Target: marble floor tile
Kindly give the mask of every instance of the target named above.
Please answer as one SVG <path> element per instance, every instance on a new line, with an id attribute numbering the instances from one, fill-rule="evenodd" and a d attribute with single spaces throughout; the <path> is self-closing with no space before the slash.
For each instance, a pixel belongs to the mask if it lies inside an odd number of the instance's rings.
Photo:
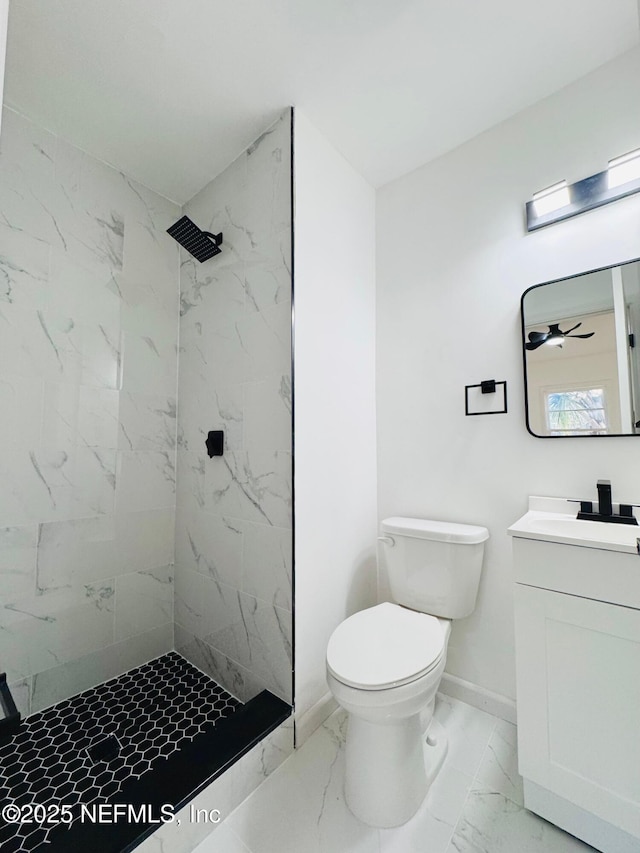
<path id="1" fill-rule="evenodd" d="M 227 820 L 227 824 L 252 853 L 282 853 L 289 850 L 298 853 L 336 853 L 343 850 L 352 853 L 381 853 L 378 830 L 363 825 L 351 814 L 343 798 L 344 756 L 343 745 L 346 719 L 341 715 L 321 727 L 305 744 L 261 785 Z M 206 841 L 197 853 L 207 853 Z"/>
<path id="2" fill-rule="evenodd" d="M 448 850 L 454 827 L 437 819 L 427 810 L 421 809 L 413 819 L 403 826 L 393 829 L 380 830 L 380 853 L 444 853 Z"/>
<path id="3" fill-rule="evenodd" d="M 319 729 L 197 847 L 196 853 L 591 853 L 593 849 L 523 808 L 521 780 L 517 773 L 516 727 L 450 697 L 438 696 L 435 715 L 448 731 L 449 749 L 445 763 L 415 816 L 400 828 L 378 830 L 363 824 L 350 813 L 343 796 L 344 748 L 347 724 L 345 713 L 338 709 Z"/>
<path id="4" fill-rule="evenodd" d="M 448 849 L 455 827 L 473 779 L 445 763 L 429 791 L 425 800 L 412 819 L 402 826 L 397 828 L 380 830 L 381 853 L 445 853 Z"/>
<path id="5" fill-rule="evenodd" d="M 502 720 L 498 720 L 490 739 L 483 759 L 473 784 L 474 791 L 500 793 L 519 805 L 523 805 L 523 790 L 522 777 L 518 774 L 517 759 L 517 731 L 514 725 Z"/>
<path id="6" fill-rule="evenodd" d="M 446 696 L 440 696 L 433 716 L 446 728 L 449 740 L 447 763 L 464 773 L 474 776 L 479 768 L 497 719 L 490 714 Z"/>
<path id="7" fill-rule="evenodd" d="M 250 853 L 249 849 L 245 846 L 238 836 L 225 824 L 222 824 L 205 840 L 203 848 L 208 853 Z"/>
<path id="8" fill-rule="evenodd" d="M 532 813 L 498 792 L 471 792 L 468 798 L 447 853 L 581 853 L 593 853 L 593 848 Z"/>

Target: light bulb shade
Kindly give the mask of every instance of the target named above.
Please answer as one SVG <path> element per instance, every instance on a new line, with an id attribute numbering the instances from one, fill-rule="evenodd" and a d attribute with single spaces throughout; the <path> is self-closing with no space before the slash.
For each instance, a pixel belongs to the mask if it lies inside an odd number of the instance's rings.
<path id="1" fill-rule="evenodd" d="M 533 204 L 536 215 L 541 216 L 551 213 L 570 204 L 570 194 L 566 179 L 540 191 L 533 194 Z"/>
<path id="2" fill-rule="evenodd" d="M 608 185 L 609 189 L 613 189 L 634 181 L 640 180 L 640 148 L 609 161 L 608 172 Z"/>

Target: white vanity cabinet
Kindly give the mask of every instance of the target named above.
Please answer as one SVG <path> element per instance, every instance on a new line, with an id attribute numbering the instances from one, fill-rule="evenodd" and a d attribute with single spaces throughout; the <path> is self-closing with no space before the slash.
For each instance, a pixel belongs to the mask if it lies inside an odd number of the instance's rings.
<path id="1" fill-rule="evenodd" d="M 519 773 L 524 777 L 525 806 L 605 853 L 638 853 L 640 849 L 640 556 L 630 547 L 640 535 L 640 526 L 608 535 L 622 537 L 624 550 L 615 550 L 612 543 L 565 544 L 554 529 L 553 537 L 531 538 L 524 518 L 512 527 L 515 575 L 515 618 Z"/>

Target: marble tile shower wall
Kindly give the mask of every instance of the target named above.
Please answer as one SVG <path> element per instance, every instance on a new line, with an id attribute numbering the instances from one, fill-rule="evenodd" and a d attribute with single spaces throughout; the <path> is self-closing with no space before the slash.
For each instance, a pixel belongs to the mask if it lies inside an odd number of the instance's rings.
<path id="1" fill-rule="evenodd" d="M 6 670 L 23 710 L 37 710 L 170 650 L 173 646 L 173 584 L 179 252 L 165 230 L 181 213 L 178 207 L 13 112 L 6 109 L 0 141 L 0 670 Z"/>
<path id="2" fill-rule="evenodd" d="M 184 210 L 202 229 L 224 233 L 223 253 L 202 266 L 183 253 L 181 269 L 181 319 L 180 326 L 175 608 L 177 649 L 244 702 L 265 687 L 290 703 L 292 696 L 292 614 L 291 295 L 291 117 L 289 111 L 187 205 Z M 225 430 L 225 454 L 209 460 L 204 443 L 209 429 Z"/>

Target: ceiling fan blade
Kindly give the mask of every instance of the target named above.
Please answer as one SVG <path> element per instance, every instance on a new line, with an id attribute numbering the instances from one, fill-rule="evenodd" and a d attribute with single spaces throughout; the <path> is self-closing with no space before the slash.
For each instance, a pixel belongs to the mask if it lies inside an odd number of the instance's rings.
<path id="1" fill-rule="evenodd" d="M 548 332 L 531 331 L 528 334 L 529 341 L 533 343 L 540 342 L 544 342 L 547 338 L 549 334 Z"/>
<path id="2" fill-rule="evenodd" d="M 544 344 L 546 340 L 546 335 L 542 339 L 525 343 L 525 348 L 530 351 L 538 348 Z"/>
<path id="3" fill-rule="evenodd" d="M 565 335 L 565 336 L 576 329 L 582 325 L 582 322 L 578 322 L 576 325 L 564 332 L 561 333 Z"/>
<path id="4" fill-rule="evenodd" d="M 593 332 L 589 333 L 573 335 L 569 335 L 565 333 L 565 337 L 579 338 L 583 338 L 583 339 L 592 337 L 595 333 L 596 332 Z"/>

